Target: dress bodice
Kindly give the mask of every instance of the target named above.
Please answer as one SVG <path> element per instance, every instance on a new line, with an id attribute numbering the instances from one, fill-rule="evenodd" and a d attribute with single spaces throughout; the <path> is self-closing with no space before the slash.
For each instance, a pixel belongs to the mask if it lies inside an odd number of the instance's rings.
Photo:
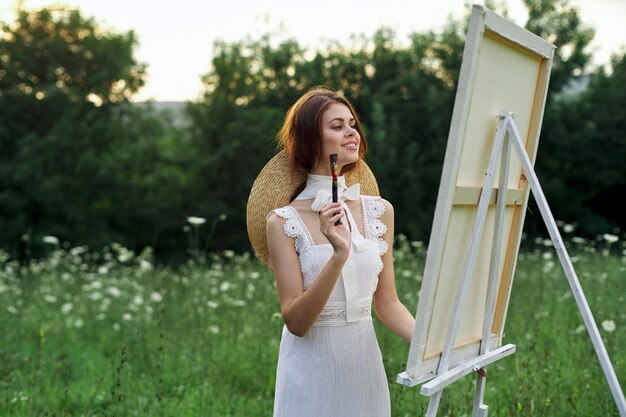
<path id="1" fill-rule="evenodd" d="M 371 319 L 371 307 L 372 297 L 378 283 L 378 276 L 384 267 L 381 257 L 388 249 L 386 241 L 381 238 L 387 228 L 379 219 L 385 210 L 384 205 L 379 201 L 380 197 L 366 196 L 360 196 L 364 227 L 364 236 L 367 242 L 364 248 L 358 251 L 353 247 L 358 283 L 358 293 L 360 304 L 360 319 Z M 285 219 L 284 230 L 285 234 L 293 238 L 300 265 L 304 290 L 312 285 L 332 255 L 333 251 L 331 244 L 316 244 L 297 210 L 291 206 L 285 206 L 274 210 L 276 214 Z M 326 305 L 315 322 L 315 326 L 346 324 L 346 295 L 344 290 L 343 277 L 339 277 Z"/>

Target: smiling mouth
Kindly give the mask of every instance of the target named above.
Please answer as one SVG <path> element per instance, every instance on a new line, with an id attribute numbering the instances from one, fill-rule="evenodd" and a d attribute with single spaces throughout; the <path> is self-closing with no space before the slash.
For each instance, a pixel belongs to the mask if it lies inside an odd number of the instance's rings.
<path id="1" fill-rule="evenodd" d="M 347 149 L 352 150 L 356 150 L 358 147 L 359 146 L 355 143 L 348 143 L 350 144 L 342 145 L 342 146 Z"/>

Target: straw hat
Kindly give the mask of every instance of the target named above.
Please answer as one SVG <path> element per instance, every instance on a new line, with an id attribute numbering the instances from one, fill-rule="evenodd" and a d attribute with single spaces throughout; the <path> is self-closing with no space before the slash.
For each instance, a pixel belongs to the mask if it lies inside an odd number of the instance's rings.
<path id="1" fill-rule="evenodd" d="M 291 196 L 299 185 L 306 182 L 306 174 L 294 172 L 289 166 L 287 152 L 283 149 L 271 159 L 260 172 L 253 184 L 248 200 L 246 218 L 248 235 L 256 255 L 268 268 L 269 253 L 266 238 L 266 217 L 272 210 L 289 204 Z M 356 183 L 360 184 L 361 195 L 380 195 L 376 180 L 370 168 L 363 160 L 359 160 L 353 170 L 345 174 L 346 183 L 347 187 Z"/>

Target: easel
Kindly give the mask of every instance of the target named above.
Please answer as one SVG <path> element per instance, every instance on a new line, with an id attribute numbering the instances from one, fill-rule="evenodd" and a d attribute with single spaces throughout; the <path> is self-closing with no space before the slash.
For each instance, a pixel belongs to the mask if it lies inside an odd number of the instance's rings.
<path id="1" fill-rule="evenodd" d="M 460 317 L 462 313 L 484 229 L 489 204 L 494 184 L 496 167 L 500 160 L 499 187 L 506 188 L 508 178 L 510 154 L 510 145 L 512 145 L 520 160 L 531 190 L 534 196 L 580 311 L 621 417 L 626 417 L 626 401 L 574 269 L 542 190 L 530 159 L 522 141 L 511 112 L 503 111 L 498 116 L 499 120 L 478 205 L 477 212 L 459 286 L 456 295 L 453 313 L 448 326 L 444 345 L 435 378 L 424 384 L 420 390 L 423 395 L 430 396 L 427 417 L 435 417 L 437 412 L 442 392 L 445 387 L 473 371 L 477 372 L 477 380 L 473 411 L 473 417 L 487 417 L 488 407 L 483 403 L 486 379 L 486 366 L 515 352 L 515 345 L 509 344 L 490 351 L 490 342 L 496 298 L 498 272 L 500 263 L 500 251 L 506 200 L 506 190 L 498 190 L 496 205 L 496 213 L 491 255 L 482 337 L 479 355 L 462 362 L 450 369 L 450 359 L 459 327 Z M 414 385 L 420 381 L 412 381 L 403 373 L 398 376 L 398 381 L 407 385 Z"/>

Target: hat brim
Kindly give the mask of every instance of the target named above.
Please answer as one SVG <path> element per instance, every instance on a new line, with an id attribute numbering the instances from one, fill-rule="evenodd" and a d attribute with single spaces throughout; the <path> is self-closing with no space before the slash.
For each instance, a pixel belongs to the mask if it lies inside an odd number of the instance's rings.
<path id="1" fill-rule="evenodd" d="M 246 218 L 248 235 L 256 256 L 269 268 L 269 254 L 266 237 L 266 216 L 275 209 L 288 205 L 291 197 L 297 187 L 306 181 L 306 174 L 295 172 L 289 168 L 288 157 L 286 151 L 282 150 L 273 157 L 260 172 L 253 184 L 247 203 Z M 372 171 L 363 160 L 358 160 L 356 168 L 345 174 L 346 185 L 349 186 L 356 183 L 360 184 L 361 195 L 380 195 L 377 183 Z"/>

